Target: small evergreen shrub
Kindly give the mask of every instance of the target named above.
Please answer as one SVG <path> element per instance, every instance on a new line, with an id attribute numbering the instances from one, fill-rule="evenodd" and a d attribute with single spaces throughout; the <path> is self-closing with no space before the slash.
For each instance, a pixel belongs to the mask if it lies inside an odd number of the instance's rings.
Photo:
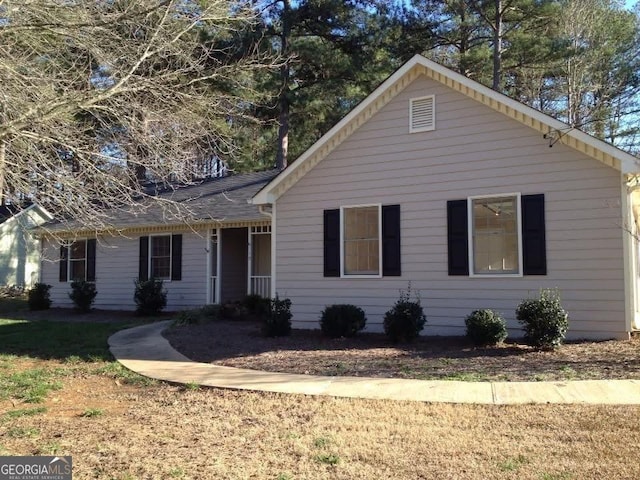
<path id="1" fill-rule="evenodd" d="M 502 342 L 506 339 L 508 335 L 505 322 L 501 315 L 489 309 L 474 310 L 465 320 L 467 337 L 472 340 L 475 345 L 494 345 Z"/>
<path id="2" fill-rule="evenodd" d="M 134 300 L 137 306 L 136 311 L 137 315 L 157 315 L 166 307 L 167 301 L 167 293 L 164 288 L 162 280 L 152 278 L 147 280 L 135 280 L 135 287 Z"/>
<path id="3" fill-rule="evenodd" d="M 241 305 L 247 310 L 249 314 L 257 316 L 262 318 L 269 315 L 272 305 L 272 299 L 266 298 L 260 295 L 256 294 L 252 294 L 247 296 L 241 301 Z"/>
<path id="4" fill-rule="evenodd" d="M 402 341 L 403 340 L 409 342 L 417 338 L 423 329 L 426 322 L 426 318 L 418 294 L 413 301 L 411 298 L 411 286 L 409 285 L 407 291 L 400 290 L 399 298 L 391 309 L 385 313 L 383 325 L 385 334 L 394 342 Z"/>
<path id="5" fill-rule="evenodd" d="M 521 302 L 516 309 L 516 315 L 519 322 L 523 327 L 525 334 L 525 338 L 529 344 L 539 348 L 553 348 L 561 344 L 564 339 L 568 326 L 568 314 L 562 307 L 559 294 L 556 290 L 541 290 L 539 298 L 535 299 L 528 299 Z"/>
<path id="6" fill-rule="evenodd" d="M 201 315 L 204 317 L 205 321 L 214 321 L 222 319 L 221 312 L 221 306 L 217 304 L 210 304 L 204 306 L 200 309 L 201 311 Z"/>
<path id="7" fill-rule="evenodd" d="M 348 304 L 335 304 L 326 307 L 321 314 L 320 323 L 321 329 L 323 334 L 331 338 L 352 337 L 365 327 L 366 323 L 366 319 L 365 312 L 360 308 L 354 305 Z"/>
<path id="8" fill-rule="evenodd" d="M 89 312 L 97 294 L 96 288 L 94 283 L 83 281 L 85 280 L 76 280 L 71 283 L 71 292 L 69 293 L 69 297 L 73 302 L 77 310 L 84 313 Z"/>
<path id="9" fill-rule="evenodd" d="M 51 285 L 46 284 L 42 283 L 35 283 L 32 288 L 28 292 L 28 305 L 30 310 L 45 310 L 50 308 L 51 304 L 50 293 Z"/>
<path id="10" fill-rule="evenodd" d="M 266 336 L 273 337 L 290 335 L 291 331 L 291 321 L 292 315 L 290 310 L 291 306 L 291 300 L 287 298 L 281 300 L 276 294 L 276 298 L 270 300 L 270 310 L 263 318 L 263 330 Z"/>
<path id="11" fill-rule="evenodd" d="M 183 310 L 178 312 L 176 318 L 173 323 L 174 326 L 180 326 L 193 325 L 203 323 L 202 309 L 197 308 L 193 309 Z"/>

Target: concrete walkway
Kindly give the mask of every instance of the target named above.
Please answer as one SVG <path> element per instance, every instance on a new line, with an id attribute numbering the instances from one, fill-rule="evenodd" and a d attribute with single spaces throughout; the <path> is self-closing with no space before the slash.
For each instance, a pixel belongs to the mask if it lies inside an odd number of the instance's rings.
<path id="1" fill-rule="evenodd" d="M 640 405 L 640 380 L 620 380 L 548 382 L 468 382 L 326 376 L 274 373 L 193 362 L 175 350 L 160 333 L 170 325 L 169 320 L 120 331 L 108 338 L 110 349 L 115 358 L 128 369 L 145 376 L 160 380 L 184 384 L 192 383 L 204 386 L 245 390 L 343 397 L 434 402 L 485 404 L 627 404 Z"/>

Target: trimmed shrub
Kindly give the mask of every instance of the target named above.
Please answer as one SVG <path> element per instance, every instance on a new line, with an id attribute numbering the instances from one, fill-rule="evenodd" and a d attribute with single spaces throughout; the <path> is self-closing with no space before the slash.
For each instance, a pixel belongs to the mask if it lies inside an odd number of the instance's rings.
<path id="1" fill-rule="evenodd" d="M 51 285 L 46 284 L 42 283 L 35 283 L 32 288 L 28 292 L 28 305 L 30 310 L 45 310 L 50 308 L 51 304 L 50 293 Z"/>
<path id="2" fill-rule="evenodd" d="M 134 300 L 137 306 L 136 311 L 137 315 L 157 315 L 166 307 L 167 299 L 167 293 L 164 288 L 162 280 L 152 278 L 147 280 L 135 280 L 135 287 Z"/>
<path id="3" fill-rule="evenodd" d="M 500 314 L 489 309 L 474 310 L 465 320 L 467 337 L 472 340 L 475 345 L 494 345 L 503 342 L 507 337 L 506 323 Z"/>
<path id="4" fill-rule="evenodd" d="M 76 280 L 71 283 L 71 292 L 69 293 L 69 297 L 73 302 L 77 310 L 84 313 L 89 312 L 97 294 L 96 288 L 94 283 L 83 281 L 85 280 Z"/>
<path id="5" fill-rule="evenodd" d="M 214 321 L 222 319 L 221 311 L 222 309 L 221 305 L 215 304 L 209 304 L 203 306 L 200 310 L 202 315 L 206 321 Z"/>
<path id="6" fill-rule="evenodd" d="M 384 332 L 393 342 L 404 341 L 410 342 L 419 336 L 419 334 L 423 329 L 426 322 L 426 318 L 418 295 L 415 295 L 415 300 L 411 300 L 411 288 L 409 284 L 407 291 L 400 290 L 399 298 L 391 309 L 385 313 L 384 320 Z"/>
<path id="7" fill-rule="evenodd" d="M 366 319 L 365 312 L 360 308 L 354 305 L 348 304 L 335 304 L 326 307 L 321 314 L 320 323 L 321 329 L 323 334 L 331 338 L 352 337 L 365 327 L 366 323 Z"/>
<path id="8" fill-rule="evenodd" d="M 264 334 L 269 337 L 286 336 L 290 335 L 291 331 L 291 321 L 292 315 L 290 311 L 291 304 L 291 300 L 287 298 L 281 300 L 276 294 L 276 298 L 270 300 L 270 311 L 264 316 L 263 327 Z"/>
<path id="9" fill-rule="evenodd" d="M 556 290 L 541 290 L 540 295 L 538 299 L 528 299 L 521 302 L 516 309 L 516 315 L 519 323 L 523 325 L 526 341 L 531 345 L 540 348 L 553 348 L 561 344 L 564 339 L 568 326 L 568 314 L 562 307 L 559 294 Z"/>
<path id="10" fill-rule="evenodd" d="M 240 303 L 247 310 L 249 314 L 254 315 L 260 317 L 264 317 L 269 315 L 272 305 L 272 300 L 268 298 L 263 297 L 257 294 L 250 294 L 245 297 Z"/>

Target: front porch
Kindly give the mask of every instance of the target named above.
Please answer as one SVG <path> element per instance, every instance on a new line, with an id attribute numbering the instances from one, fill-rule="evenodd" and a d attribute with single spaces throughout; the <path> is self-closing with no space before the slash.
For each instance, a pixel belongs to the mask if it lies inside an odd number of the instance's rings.
<path id="1" fill-rule="evenodd" d="M 208 244 L 208 273 L 207 302 L 211 304 L 227 303 L 239 300 L 250 294 L 256 294 L 266 298 L 271 298 L 271 261 L 272 255 L 271 226 L 267 224 L 262 224 L 244 227 L 224 228 L 218 228 L 210 230 Z"/>

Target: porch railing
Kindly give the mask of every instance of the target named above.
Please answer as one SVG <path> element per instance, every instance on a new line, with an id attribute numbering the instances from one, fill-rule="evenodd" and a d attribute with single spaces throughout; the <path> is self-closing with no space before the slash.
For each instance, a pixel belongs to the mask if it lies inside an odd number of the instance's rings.
<path id="1" fill-rule="evenodd" d="M 257 294 L 265 298 L 271 298 L 271 276 L 251 276 L 251 294 Z"/>

